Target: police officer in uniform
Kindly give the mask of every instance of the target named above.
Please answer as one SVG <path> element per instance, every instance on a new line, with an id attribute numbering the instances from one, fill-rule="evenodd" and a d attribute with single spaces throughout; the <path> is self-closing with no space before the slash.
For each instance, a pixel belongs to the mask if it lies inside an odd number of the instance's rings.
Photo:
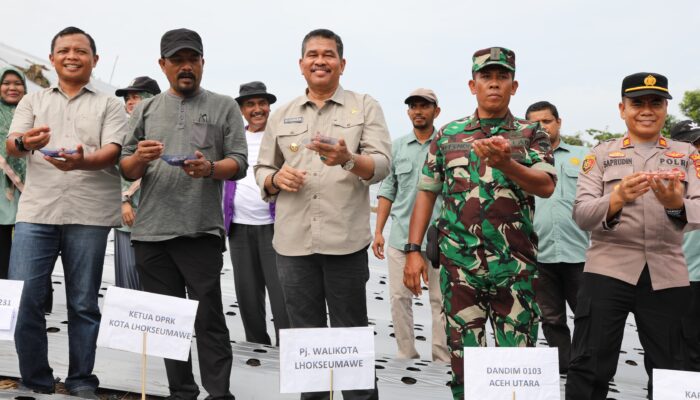
<path id="1" fill-rule="evenodd" d="M 620 114 L 628 129 L 624 137 L 600 143 L 583 161 L 573 212 L 574 219 L 581 228 L 592 232 L 575 314 L 575 325 L 566 390 L 566 400 L 605 399 L 608 391 L 608 382 L 614 377 L 628 312 L 634 313 L 640 341 L 645 353 L 645 365 L 650 381 L 653 368 L 682 369 L 684 356 L 681 322 L 690 298 L 688 273 L 681 246 L 684 229 L 698 229 L 700 221 L 700 169 L 692 163 L 698 152 L 691 144 L 666 139 L 660 135 L 667 113 L 667 102 L 671 97 L 666 76 L 645 72 L 626 76 L 622 83 Z"/>
<path id="2" fill-rule="evenodd" d="M 468 84 L 477 101 L 477 110 L 471 116 L 451 122 L 443 127 L 432 140 L 419 183 L 406 246 L 407 259 L 404 271 L 404 284 L 417 296 L 421 291 L 420 277 L 428 281 L 420 245 L 426 230 L 437 195 L 442 193 L 443 205 L 436 224 L 439 234 L 441 281 L 447 323 L 448 345 L 451 351 L 453 399 L 462 399 L 464 391 L 463 366 L 463 346 L 486 346 L 485 325 L 488 319 L 494 331 L 497 346 L 535 346 L 540 312 L 534 298 L 534 287 L 537 276 L 536 256 L 537 240 L 533 227 L 534 195 L 548 197 L 554 192 L 556 177 L 549 137 L 539 124 L 513 117 L 508 107 L 511 96 L 515 94 L 519 83 L 514 80 L 515 54 L 510 50 L 498 46 L 477 51 L 473 56 L 472 77 Z"/>

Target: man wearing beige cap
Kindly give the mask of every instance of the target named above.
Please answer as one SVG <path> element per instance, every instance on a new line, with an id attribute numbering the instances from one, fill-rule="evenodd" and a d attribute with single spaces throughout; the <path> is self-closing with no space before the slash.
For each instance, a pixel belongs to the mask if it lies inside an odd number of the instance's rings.
<path id="1" fill-rule="evenodd" d="M 378 196 L 377 222 L 372 249 L 376 258 L 385 259 L 385 241 L 383 232 L 387 218 L 391 215 L 392 225 L 386 250 L 388 261 L 391 310 L 395 337 L 398 349 L 397 358 L 403 359 L 420 358 L 415 346 L 412 304 L 412 293 L 403 285 L 403 275 L 406 256 L 404 246 L 408 239 L 408 226 L 415 199 L 418 180 L 431 140 L 437 131 L 433 124 L 440 111 L 435 93 L 429 89 L 419 88 L 412 92 L 404 101 L 408 106 L 408 116 L 413 126 L 412 132 L 395 140 L 392 144 L 392 166 L 389 174 L 382 183 Z M 429 297 L 432 314 L 432 360 L 437 361 L 450 362 L 449 353 L 446 346 L 445 319 L 442 309 L 442 296 L 440 291 L 439 270 L 435 268 L 428 268 L 429 280 Z M 436 201 L 431 220 L 438 215 L 441 203 Z M 425 238 L 421 245 L 421 253 L 426 264 L 427 260 L 425 255 L 426 243 Z"/>

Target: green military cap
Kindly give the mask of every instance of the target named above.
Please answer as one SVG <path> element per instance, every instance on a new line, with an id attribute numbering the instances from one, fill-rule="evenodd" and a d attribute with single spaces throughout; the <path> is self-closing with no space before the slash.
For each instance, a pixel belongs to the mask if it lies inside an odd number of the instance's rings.
<path id="1" fill-rule="evenodd" d="M 667 99 L 672 99 L 668 87 L 668 79 L 663 75 L 657 73 L 647 72 L 639 72 L 625 77 L 622 82 L 621 92 L 622 96 L 632 98 L 652 94 L 658 95 Z"/>
<path id="2" fill-rule="evenodd" d="M 501 47 L 489 47 L 491 48 L 482 49 L 475 52 L 472 59 L 473 61 L 472 72 L 476 72 L 490 65 L 499 65 L 515 73 L 515 53 L 509 49 Z"/>

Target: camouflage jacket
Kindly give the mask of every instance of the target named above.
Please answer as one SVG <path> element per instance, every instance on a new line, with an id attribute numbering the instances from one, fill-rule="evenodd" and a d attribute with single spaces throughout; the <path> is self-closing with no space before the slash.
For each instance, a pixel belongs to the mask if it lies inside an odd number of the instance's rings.
<path id="1" fill-rule="evenodd" d="M 510 111 L 498 126 L 482 126 L 476 111 L 472 116 L 449 123 L 438 132 L 431 143 L 418 189 L 442 194 L 444 203 L 436 224 L 441 233 L 440 248 L 444 255 L 453 262 L 472 271 L 487 262 L 489 271 L 496 274 L 515 275 L 524 268 L 530 269 L 536 264 L 537 238 L 533 228 L 534 197 L 522 189 L 497 169 L 489 167 L 471 150 L 471 141 L 499 135 L 509 140 L 512 150 L 512 159 L 525 166 L 545 171 L 556 181 L 556 174 L 549 136 L 535 123 L 513 117 Z"/>

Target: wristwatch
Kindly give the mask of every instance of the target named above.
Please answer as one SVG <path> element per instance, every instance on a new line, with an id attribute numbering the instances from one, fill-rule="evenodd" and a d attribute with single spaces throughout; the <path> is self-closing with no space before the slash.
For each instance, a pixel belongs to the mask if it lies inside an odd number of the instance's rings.
<path id="1" fill-rule="evenodd" d="M 355 155 L 353 154 L 352 153 L 350 159 L 343 164 L 341 164 L 342 169 L 346 171 L 349 171 L 353 169 L 355 165 Z"/>
<path id="2" fill-rule="evenodd" d="M 406 243 L 404 247 L 404 251 L 405 253 L 414 252 L 421 252 L 421 245 L 412 243 Z"/>
<path id="3" fill-rule="evenodd" d="M 29 151 L 25 146 L 23 140 L 23 136 L 20 136 L 15 138 L 15 147 L 20 151 L 25 152 Z"/>

